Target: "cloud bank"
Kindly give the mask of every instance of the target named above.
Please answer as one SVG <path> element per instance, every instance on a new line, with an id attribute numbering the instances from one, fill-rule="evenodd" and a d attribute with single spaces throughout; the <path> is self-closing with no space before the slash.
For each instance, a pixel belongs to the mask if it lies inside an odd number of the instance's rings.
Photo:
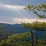
<path id="1" fill-rule="evenodd" d="M 36 1 L 32 0 L 0 0 L 0 3 L 4 4 L 15 5 L 25 5 L 23 6 L 30 4 L 35 4 L 46 3 L 46 0 L 34 0 Z"/>
<path id="2" fill-rule="evenodd" d="M 27 23 L 31 23 L 35 21 L 44 22 L 46 22 L 46 20 L 44 19 L 35 19 L 23 18 L 13 18 L 14 22 L 20 23 L 23 22 Z"/>
<path id="3" fill-rule="evenodd" d="M 36 0 L 36 1 L 33 0 L 0 0 L 0 23 L 9 23 L 9 24 L 15 24 L 16 23 L 26 22 L 26 23 L 29 23 L 30 22 L 30 23 L 37 20 L 37 19 L 38 21 L 43 22 L 44 21 L 44 19 L 38 19 L 38 17 L 35 15 L 31 13 L 29 11 L 27 11 L 24 8 L 24 6 L 29 4 L 36 4 L 37 3 L 37 4 L 41 2 L 45 3 L 46 2 L 46 0 L 43 1 L 43 0 Z M 45 21 L 46 21 L 46 18 Z M 37 1 L 37 2 L 36 2 Z"/>

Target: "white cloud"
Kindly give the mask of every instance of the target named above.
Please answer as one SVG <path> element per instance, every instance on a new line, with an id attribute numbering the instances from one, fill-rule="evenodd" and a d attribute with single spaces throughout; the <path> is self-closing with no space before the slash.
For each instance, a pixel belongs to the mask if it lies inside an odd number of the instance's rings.
<path id="1" fill-rule="evenodd" d="M 34 19 L 22 18 L 13 18 L 13 21 L 19 23 L 23 22 L 28 23 L 30 23 L 34 21 L 45 22 L 46 22 L 46 20 L 42 19 Z"/>
<path id="2" fill-rule="evenodd" d="M 10 24 L 12 23 L 4 22 L 0 21 L 0 23 L 5 23 Z"/>
<path id="3" fill-rule="evenodd" d="M 21 6 L 15 5 L 16 6 L 12 5 L 4 4 L 0 4 L 0 7 L 6 7 L 11 9 L 12 7 L 14 9 L 19 8 L 22 9 L 20 8 L 24 8 L 24 6 Z"/>
<path id="4" fill-rule="evenodd" d="M 46 22 L 46 20 L 42 19 L 35 19 L 23 18 L 11 18 L 0 16 L 0 23 L 5 23 L 12 24 L 16 24 L 16 23 L 20 24 L 21 22 L 30 23 L 37 20 L 38 21 L 42 22 Z"/>
<path id="5" fill-rule="evenodd" d="M 9 24 L 21 23 L 22 22 L 30 23 L 34 21 L 36 21 L 36 20 L 42 22 L 46 21 L 46 20 L 43 19 L 37 19 L 37 17 L 32 14 L 29 14 L 24 10 L 22 8 L 24 8 L 24 6 L 13 6 L 14 5 L 0 4 L 0 6 L 1 8 L 0 8 L 0 22 L 2 22 L 2 23 L 9 23 Z M 28 19 L 31 18 L 31 19 Z M 15 10 L 15 9 L 17 9 Z M 32 15 L 30 16 L 30 15 Z M 14 9 L 14 10 L 13 10 Z M 21 9 L 21 10 L 20 9 Z M 2 17 L 1 17 L 2 16 Z"/>
<path id="6" fill-rule="evenodd" d="M 24 8 L 24 6 L 18 6 L 8 5 L 4 5 L 9 8 L 15 8 L 13 9 L 18 8 Z"/>
<path id="7" fill-rule="evenodd" d="M 6 23 L 11 24 L 15 24 L 15 22 L 11 19 L 13 18 L 3 17 L 5 16 L 0 16 L 0 23 Z"/>

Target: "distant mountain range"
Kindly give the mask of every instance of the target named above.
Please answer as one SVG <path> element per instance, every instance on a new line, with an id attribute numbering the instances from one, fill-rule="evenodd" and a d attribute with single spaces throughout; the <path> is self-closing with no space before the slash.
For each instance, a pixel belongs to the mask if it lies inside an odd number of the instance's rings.
<path id="1" fill-rule="evenodd" d="M 21 26 L 21 24 L 16 24 L 12 25 L 12 24 L 0 23 L 0 26 L 4 26 L 6 28 L 2 29 L 5 31 L 9 31 L 11 34 L 18 33 L 30 32 L 31 31 L 27 28 Z M 39 33 L 38 31 L 38 34 L 40 37 L 43 36 L 44 33 L 40 31 Z"/>
<path id="2" fill-rule="evenodd" d="M 5 27 L 4 31 L 8 31 L 12 33 L 18 33 L 29 32 L 29 29 L 26 28 L 21 26 L 21 24 L 16 24 L 12 25 L 12 24 L 0 23 L 0 26 L 4 26 Z"/>

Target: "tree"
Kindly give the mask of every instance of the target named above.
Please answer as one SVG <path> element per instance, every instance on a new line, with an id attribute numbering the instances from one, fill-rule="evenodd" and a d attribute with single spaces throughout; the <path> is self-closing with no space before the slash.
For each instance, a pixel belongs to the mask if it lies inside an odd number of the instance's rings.
<path id="1" fill-rule="evenodd" d="M 3 31 L 2 30 L 6 27 L 0 26 L 0 42 L 2 39 Z"/>
<path id="2" fill-rule="evenodd" d="M 33 31 L 34 30 L 41 31 L 45 31 L 46 25 L 46 23 L 44 22 L 39 22 L 35 21 L 37 22 L 27 23 L 21 23 L 21 25 L 30 29 L 32 37 L 32 46 L 34 46 L 33 34 L 32 30 Z M 36 39 L 37 41 L 37 38 Z M 35 40 L 35 42 L 36 42 L 36 41 Z"/>
<path id="3" fill-rule="evenodd" d="M 5 39 L 7 39 L 10 34 L 9 31 L 6 31 L 5 34 Z"/>
<path id="4" fill-rule="evenodd" d="M 34 46 L 33 35 L 32 29 L 32 25 L 29 23 L 21 23 L 21 25 L 25 27 L 30 29 L 31 33 L 32 42 L 32 46 Z"/>
<path id="5" fill-rule="evenodd" d="M 25 9 L 29 11 L 31 11 L 40 18 L 46 18 L 46 4 L 42 4 L 42 3 L 39 5 L 34 6 L 36 5 L 29 5 L 25 6 L 24 10 Z M 36 40 L 35 46 L 36 46 L 37 41 L 37 37 L 38 35 L 37 33 Z"/>
<path id="6" fill-rule="evenodd" d="M 26 7 L 24 9 L 31 11 L 35 14 L 40 18 L 46 18 L 46 4 L 41 4 L 39 5 L 35 5 L 37 6 L 31 5 L 24 6 Z M 40 12 L 40 13 L 39 14 L 39 12 Z"/>

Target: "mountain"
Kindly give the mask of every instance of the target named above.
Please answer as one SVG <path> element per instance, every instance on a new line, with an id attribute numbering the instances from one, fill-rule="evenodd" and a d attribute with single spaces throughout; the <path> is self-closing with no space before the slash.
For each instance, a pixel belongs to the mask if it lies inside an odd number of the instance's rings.
<path id="1" fill-rule="evenodd" d="M 7 31 L 9 31 L 11 33 L 18 33 L 29 32 L 29 29 L 26 28 L 21 26 L 21 24 L 16 24 L 12 25 L 12 24 L 0 23 L 0 26 L 6 27 L 2 30 Z"/>
<path id="2" fill-rule="evenodd" d="M 21 26 L 21 24 L 16 24 L 12 25 L 12 24 L 0 23 L 0 26 L 4 26 L 6 28 L 2 29 L 5 31 L 3 32 L 8 31 L 12 34 L 17 33 L 19 33 L 29 32 L 31 31 L 27 28 Z M 40 31 L 39 30 L 38 34 L 40 37 L 43 36 L 44 32 Z M 35 31 L 35 33 L 36 33 L 36 32 Z"/>

